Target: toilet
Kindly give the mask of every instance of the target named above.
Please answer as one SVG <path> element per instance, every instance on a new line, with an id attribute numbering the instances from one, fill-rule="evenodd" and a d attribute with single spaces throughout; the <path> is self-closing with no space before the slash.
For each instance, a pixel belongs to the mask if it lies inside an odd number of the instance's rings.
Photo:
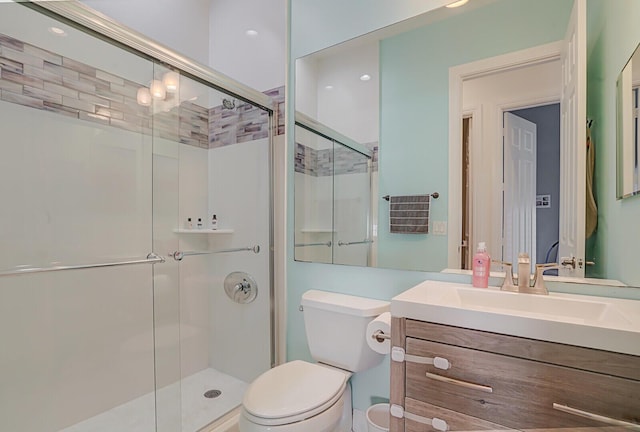
<path id="1" fill-rule="evenodd" d="M 384 356 L 373 351 L 368 345 L 365 338 L 367 325 L 379 315 L 389 310 L 389 302 L 315 290 L 310 290 L 303 294 L 301 303 L 304 315 L 305 329 L 311 356 L 317 363 L 296 360 L 278 366 L 262 374 L 250 385 L 245 393 L 239 421 L 240 432 L 351 432 L 352 423 L 351 390 L 349 380 L 352 374 L 372 368 L 381 362 Z"/>

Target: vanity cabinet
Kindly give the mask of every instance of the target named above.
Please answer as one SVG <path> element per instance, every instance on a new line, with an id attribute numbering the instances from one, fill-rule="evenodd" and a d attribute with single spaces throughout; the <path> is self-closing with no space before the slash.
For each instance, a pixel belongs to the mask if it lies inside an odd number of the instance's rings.
<path id="1" fill-rule="evenodd" d="M 392 408 L 390 432 L 421 432 L 434 430 L 466 431 L 479 430 L 514 430 L 535 429 L 539 431 L 561 428 L 569 429 L 611 427 L 615 423 L 606 423 L 604 418 L 631 423 L 640 424 L 640 357 L 567 345 L 394 317 L 392 323 L 391 402 Z M 622 423 L 619 430 L 627 430 Z"/>

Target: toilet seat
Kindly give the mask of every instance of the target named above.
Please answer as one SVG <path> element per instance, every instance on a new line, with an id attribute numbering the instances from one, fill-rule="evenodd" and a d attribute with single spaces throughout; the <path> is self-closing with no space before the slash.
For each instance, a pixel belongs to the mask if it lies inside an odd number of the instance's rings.
<path id="1" fill-rule="evenodd" d="M 328 367 L 297 360 L 276 367 L 264 373 L 251 384 L 244 395 L 243 406 L 244 415 L 253 423 L 270 426 L 282 425 L 297 422 L 314 416 L 328 409 L 340 399 L 346 387 L 348 376 L 343 372 Z"/>

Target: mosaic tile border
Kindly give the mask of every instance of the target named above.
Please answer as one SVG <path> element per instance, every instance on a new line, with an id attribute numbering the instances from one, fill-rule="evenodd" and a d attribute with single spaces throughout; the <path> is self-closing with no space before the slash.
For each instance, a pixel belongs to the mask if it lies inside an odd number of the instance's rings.
<path id="1" fill-rule="evenodd" d="M 368 166 L 366 158 L 360 154 L 346 148 L 331 149 L 317 150 L 296 142 L 296 151 L 294 159 L 295 163 L 295 171 L 301 173 L 315 177 L 350 174 L 367 172 Z M 377 171 L 378 163 L 378 142 L 365 145 L 373 151 L 372 164 L 372 172 Z"/>
<path id="2" fill-rule="evenodd" d="M 242 103 L 232 112 L 219 107 L 208 109 L 187 101 L 164 112 L 153 113 L 152 107 L 138 105 L 137 92 L 143 85 L 109 73 L 77 61 L 40 48 L 0 33 L 0 100 L 125 130 L 157 136 L 200 148 L 211 148 L 254 140 L 268 137 L 268 112 L 247 103 Z M 284 86 L 265 92 L 278 103 L 279 120 L 278 134 L 284 134 Z M 168 93 L 166 103 L 170 105 L 172 95 Z"/>

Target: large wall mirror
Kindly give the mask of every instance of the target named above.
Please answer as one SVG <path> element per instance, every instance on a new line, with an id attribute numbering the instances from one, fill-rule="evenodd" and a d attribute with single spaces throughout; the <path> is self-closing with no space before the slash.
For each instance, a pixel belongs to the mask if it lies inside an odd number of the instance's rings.
<path id="1" fill-rule="evenodd" d="M 620 200 L 640 193 L 640 174 L 639 169 L 640 159 L 640 126 L 639 122 L 640 102 L 640 45 L 639 45 L 621 72 L 617 82 L 617 196 Z"/>
<path id="2" fill-rule="evenodd" d="M 359 207 L 366 213 L 350 215 L 370 225 L 352 236 L 326 218 L 325 232 L 306 233 L 302 231 L 317 223 L 304 215 L 334 214 L 327 207 L 339 205 L 323 194 L 324 203 L 297 197 L 311 182 L 306 174 L 296 171 L 295 260 L 375 266 L 385 268 L 456 273 L 470 268 L 470 259 L 478 242 L 486 242 L 493 259 L 513 262 L 521 251 L 529 252 L 532 263 L 555 262 L 562 268 L 546 274 L 581 283 L 595 277 L 610 285 L 638 285 L 640 279 L 623 280 L 598 269 L 598 245 L 592 240 L 598 222 L 590 166 L 586 104 L 587 84 L 587 2 L 582 0 L 472 0 L 458 9 L 442 7 L 315 52 L 304 53 L 295 59 L 295 112 L 372 150 L 371 186 L 358 198 L 371 205 Z M 393 232 L 392 203 L 383 197 L 422 197 L 429 196 L 426 230 L 413 233 Z M 347 263 L 335 259 L 336 243 L 361 242 L 343 247 L 361 250 L 361 260 Z M 342 186 L 349 182 L 349 172 L 331 178 Z M 304 152 L 307 146 L 296 132 L 297 152 Z M 414 208 L 405 207 L 408 217 L 419 217 Z"/>

